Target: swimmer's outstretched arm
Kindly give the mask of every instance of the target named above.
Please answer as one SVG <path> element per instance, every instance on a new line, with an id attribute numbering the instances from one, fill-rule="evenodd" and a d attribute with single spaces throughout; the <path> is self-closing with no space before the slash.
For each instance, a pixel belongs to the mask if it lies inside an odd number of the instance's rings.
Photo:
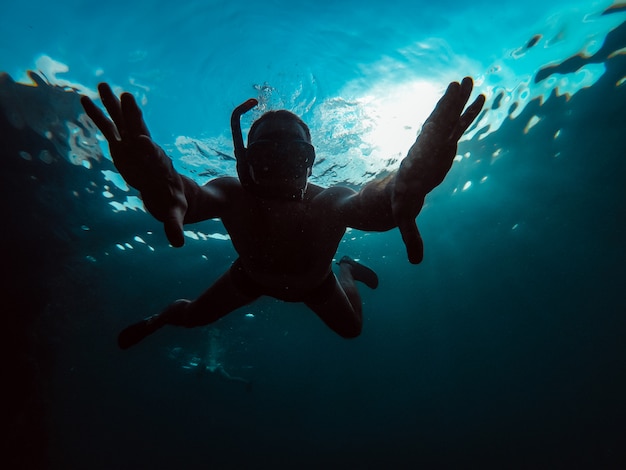
<path id="1" fill-rule="evenodd" d="M 415 220 L 421 209 L 426 195 L 442 182 L 449 171 L 456 155 L 458 140 L 480 113 L 485 101 L 484 95 L 479 95 L 473 103 L 463 112 L 471 94 L 473 86 L 472 78 L 466 77 L 461 83 L 455 82 L 451 83 L 435 109 L 426 121 L 416 141 L 409 151 L 408 155 L 402 162 L 395 178 L 392 205 L 393 216 L 398 226 L 407 249 L 409 261 L 415 264 L 421 262 L 423 255 L 423 244 Z"/>
<path id="2" fill-rule="evenodd" d="M 461 83 L 455 82 L 451 83 L 435 109 L 426 121 L 418 138 L 402 162 L 398 171 L 384 178 L 370 182 L 357 193 L 345 188 L 341 189 L 337 188 L 328 192 L 328 196 L 334 198 L 336 211 L 348 226 L 362 230 L 379 231 L 388 230 L 396 226 L 400 229 L 410 262 L 416 264 L 423 259 L 423 244 L 415 220 L 423 205 L 425 196 L 443 181 L 451 167 L 456 154 L 458 141 L 480 112 L 486 99 L 482 94 L 463 112 L 471 94 L 473 86 L 471 78 L 466 77 Z"/>
<path id="3" fill-rule="evenodd" d="M 126 182 L 140 192 L 146 209 L 158 220 L 162 222 L 169 242 L 176 247 L 184 245 L 183 224 L 200 220 L 196 210 L 198 198 L 207 207 L 212 208 L 211 217 L 219 217 L 219 203 L 222 199 L 219 187 L 200 188 L 195 182 L 177 173 L 171 160 L 159 146 L 151 140 L 149 131 L 143 119 L 142 113 L 133 96 L 129 93 L 123 93 L 119 100 L 115 95 L 107 83 L 100 83 L 98 89 L 102 102 L 109 114 L 110 118 L 87 97 L 83 95 L 81 102 L 87 114 L 101 131 L 108 142 L 114 164 Z"/>

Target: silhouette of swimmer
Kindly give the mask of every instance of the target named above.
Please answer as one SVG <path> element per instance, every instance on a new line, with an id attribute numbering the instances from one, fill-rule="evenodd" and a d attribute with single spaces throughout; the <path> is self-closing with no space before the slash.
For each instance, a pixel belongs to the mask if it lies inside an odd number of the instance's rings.
<path id="1" fill-rule="evenodd" d="M 362 304 L 355 280 L 373 289 L 379 284 L 374 271 L 346 256 L 340 258 L 337 277 L 332 272 L 332 260 L 347 228 L 368 231 L 385 231 L 399 227 L 411 263 L 422 262 L 423 244 L 415 220 L 423 205 L 425 196 L 443 181 L 454 160 L 459 139 L 483 108 L 485 98 L 481 95 L 464 111 L 473 87 L 472 79 L 466 78 L 460 83 L 452 82 L 426 122 L 418 138 L 395 173 L 368 183 L 358 191 L 339 186 L 327 188 L 308 183 L 315 157 L 308 127 L 299 117 L 285 110 L 267 112 L 252 124 L 248 136 L 248 148 L 244 147 L 240 124 L 240 116 L 258 104 L 252 98 L 234 110 L 231 119 L 238 177 L 218 177 L 201 186 L 176 172 L 169 157 L 151 139 L 140 109 L 131 94 L 124 92 L 119 100 L 106 83 L 98 85 L 99 93 L 110 119 L 87 97 L 80 98 L 84 109 L 107 139 L 115 166 L 126 181 L 140 192 L 146 209 L 163 224 L 169 242 L 177 248 L 184 244 L 183 225 L 215 218 L 221 218 L 239 257 L 219 279 L 195 300 L 177 300 L 161 312 L 123 330 L 117 339 L 121 349 L 129 348 L 165 325 L 193 327 L 209 324 L 265 295 L 288 302 L 303 302 L 331 329 L 346 339 L 358 336 L 362 329 Z"/>

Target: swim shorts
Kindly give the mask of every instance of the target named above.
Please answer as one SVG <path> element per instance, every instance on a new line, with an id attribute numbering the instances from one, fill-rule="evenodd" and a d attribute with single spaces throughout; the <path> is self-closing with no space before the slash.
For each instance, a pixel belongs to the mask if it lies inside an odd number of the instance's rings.
<path id="1" fill-rule="evenodd" d="M 251 297 L 268 296 L 288 302 L 320 303 L 329 297 L 339 288 L 337 279 L 331 270 L 328 275 L 319 285 L 307 291 L 295 293 L 291 293 L 288 288 L 263 286 L 251 278 L 246 272 L 239 258 L 232 265 L 229 271 L 231 279 L 238 290 Z"/>

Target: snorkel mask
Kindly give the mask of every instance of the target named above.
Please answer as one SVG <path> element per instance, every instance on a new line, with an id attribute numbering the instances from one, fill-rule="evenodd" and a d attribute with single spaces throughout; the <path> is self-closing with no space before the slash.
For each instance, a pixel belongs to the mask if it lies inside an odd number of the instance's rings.
<path id="1" fill-rule="evenodd" d="M 248 148 L 244 147 L 240 121 L 241 116 L 259 103 L 256 99 L 250 99 L 234 109 L 231 118 L 231 127 L 237 165 L 237 172 L 242 186 L 260 197 L 290 200 L 303 200 L 307 184 L 315 158 L 315 151 L 313 146 L 305 140 L 284 140 L 260 139 L 249 142 Z"/>

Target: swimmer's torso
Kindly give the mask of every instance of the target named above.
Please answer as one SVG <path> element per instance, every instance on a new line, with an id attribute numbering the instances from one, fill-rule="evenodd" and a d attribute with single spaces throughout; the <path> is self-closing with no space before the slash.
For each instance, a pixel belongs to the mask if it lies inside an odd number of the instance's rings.
<path id="1" fill-rule="evenodd" d="M 303 201 L 287 201 L 275 199 L 261 199 L 251 194 L 238 185 L 238 189 L 231 187 L 228 192 L 229 207 L 221 217 L 236 250 L 247 273 L 257 282 L 263 285 L 287 287 L 297 289 L 314 287 L 323 281 L 330 271 L 331 263 L 346 227 L 338 221 L 338 217 L 333 211 L 328 198 L 318 197 L 325 189 L 310 184 Z"/>

